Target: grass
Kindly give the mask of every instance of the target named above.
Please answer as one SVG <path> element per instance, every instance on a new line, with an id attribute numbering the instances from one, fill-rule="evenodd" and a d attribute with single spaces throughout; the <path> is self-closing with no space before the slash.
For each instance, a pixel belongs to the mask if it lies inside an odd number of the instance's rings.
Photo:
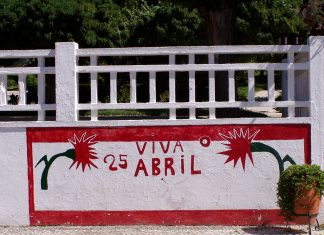
<path id="1" fill-rule="evenodd" d="M 138 116 L 161 116 L 161 117 L 169 115 L 168 114 L 168 110 L 159 110 L 161 109 L 155 110 L 129 110 L 117 109 L 115 110 L 98 110 L 98 116 L 101 117 L 113 117 Z M 80 116 L 85 117 L 89 117 L 90 115 L 90 111 L 86 110 L 84 111 L 80 111 Z"/>
<path id="2" fill-rule="evenodd" d="M 155 118 L 159 119 L 168 118 L 169 113 L 168 109 L 162 109 L 140 110 L 133 109 L 128 110 L 120 109 L 114 110 L 98 110 L 98 118 L 106 118 L 110 119 L 115 117 L 120 118 L 127 117 L 131 119 L 133 118 L 138 119 L 136 118 L 141 118 L 145 119 L 150 118 Z M 219 109 L 216 112 L 218 118 L 223 118 L 228 117 L 228 118 L 251 117 L 266 117 L 266 115 L 254 112 L 241 109 Z M 238 94 L 238 99 L 236 100 L 242 101 L 246 101 L 248 97 L 248 85 L 238 86 L 237 90 Z M 208 118 L 209 113 L 208 109 L 196 109 L 198 119 L 203 118 Z M 189 112 L 188 108 L 183 110 L 177 110 L 177 117 L 184 119 L 189 119 Z M 255 83 L 255 92 L 267 89 L 267 84 L 263 83 Z M 91 115 L 89 110 L 80 111 L 80 117 L 88 119 Z"/>
<path id="3" fill-rule="evenodd" d="M 246 85 L 244 86 L 238 86 L 237 90 L 238 96 L 238 100 L 242 101 L 246 101 L 248 98 L 248 86 Z M 267 85 L 266 84 L 262 84 L 259 83 L 255 84 L 255 92 L 262 91 L 260 90 L 265 90 L 267 89 Z"/>
<path id="4" fill-rule="evenodd" d="M 139 116 L 146 115 L 145 112 L 144 112 L 140 110 L 99 110 L 98 113 L 99 116 Z"/>
<path id="5" fill-rule="evenodd" d="M 159 110 L 98 110 L 98 117 L 102 120 L 127 119 L 131 120 L 144 119 L 169 119 L 169 112 L 167 109 Z M 259 113 L 241 109 L 237 108 L 222 108 L 220 109 L 216 109 L 216 114 L 217 118 L 233 118 L 254 117 L 266 117 L 266 115 Z M 177 109 L 177 119 L 189 119 L 189 109 Z M 201 119 L 208 118 L 209 114 L 208 109 L 197 109 L 196 111 L 197 119 Z M 80 120 L 90 120 L 90 110 L 84 110 L 80 112 Z"/>

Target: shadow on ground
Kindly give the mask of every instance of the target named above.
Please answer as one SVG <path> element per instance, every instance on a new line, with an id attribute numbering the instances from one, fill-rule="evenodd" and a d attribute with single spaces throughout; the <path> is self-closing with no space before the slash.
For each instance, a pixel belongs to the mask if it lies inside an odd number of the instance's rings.
<path id="1" fill-rule="evenodd" d="M 307 231 L 303 229 L 295 229 L 290 227 L 276 226 L 259 226 L 255 227 L 242 227 L 242 231 L 243 231 L 248 234 L 308 234 L 308 231 Z"/>

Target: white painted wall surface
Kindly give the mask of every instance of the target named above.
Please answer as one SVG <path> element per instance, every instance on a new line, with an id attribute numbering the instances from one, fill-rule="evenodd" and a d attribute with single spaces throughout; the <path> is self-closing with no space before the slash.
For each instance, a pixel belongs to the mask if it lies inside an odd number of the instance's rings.
<path id="1" fill-rule="evenodd" d="M 26 128 L 0 128 L 0 186 L 0 225 L 29 225 L 28 183 L 27 170 L 27 158 L 26 135 Z"/>
<path id="2" fill-rule="evenodd" d="M 48 190 L 41 190 L 40 185 L 41 174 L 45 165 L 42 163 L 34 169 L 35 210 L 106 210 L 110 211 L 137 210 L 211 210 L 234 209 L 276 209 L 276 184 L 279 178 L 279 172 L 278 165 L 273 155 L 269 153 L 253 153 L 254 167 L 247 157 L 245 172 L 240 161 L 234 166 L 233 161 L 223 164 L 228 157 L 217 153 L 227 150 L 222 141 L 214 141 L 209 148 L 202 147 L 198 141 L 180 141 L 184 152 L 179 147 L 175 147 L 176 142 L 171 140 L 169 153 L 163 153 L 157 141 L 154 153 L 152 153 L 152 142 L 148 142 L 144 153 L 142 157 L 138 152 L 135 142 L 100 142 L 94 145 L 98 158 L 94 162 L 99 168 L 87 168 L 82 173 L 81 166 L 75 170 L 76 165 L 69 169 L 72 163 L 71 159 L 65 158 L 57 159 L 50 170 L 48 177 Z M 297 164 L 303 164 L 304 160 L 304 140 L 287 140 L 283 141 L 261 141 L 276 149 L 282 157 L 288 154 L 293 157 Z M 49 158 L 57 153 L 64 152 L 73 146 L 69 143 L 33 143 L 34 167 L 44 154 Z M 113 172 L 107 169 L 112 161 L 111 157 L 104 163 L 105 156 L 109 154 L 117 155 L 115 166 L 119 163 L 118 157 L 121 153 L 127 155 L 128 169 L 119 169 Z M 175 175 L 171 175 L 169 170 L 166 177 L 164 173 L 164 161 L 165 157 L 173 157 Z M 161 174 L 152 177 L 151 157 L 159 158 L 161 162 L 160 166 Z M 148 174 L 146 177 L 141 170 L 138 176 L 134 176 L 139 158 L 144 160 Z M 201 174 L 191 175 L 191 154 L 195 155 L 195 170 L 200 170 Z M 180 163 L 181 155 L 184 155 L 185 169 L 182 175 L 180 169 Z M 144 142 L 139 142 L 139 146 L 143 146 Z"/>
<path id="3" fill-rule="evenodd" d="M 248 70 L 261 69 L 267 69 L 272 72 L 274 68 L 281 70 L 296 68 L 303 71 L 309 69 L 310 85 L 310 92 L 311 96 L 309 102 L 300 102 L 300 107 L 307 107 L 311 104 L 311 112 L 310 117 L 281 119 L 255 119 L 255 118 L 235 120 L 224 119 L 218 120 L 213 119 L 213 112 L 209 120 L 163 120 L 127 121 L 119 120 L 76 123 L 77 111 L 80 107 L 86 109 L 91 109 L 95 119 L 97 109 L 130 107 L 135 104 L 107 104 L 97 103 L 97 99 L 93 97 L 92 104 L 79 104 L 76 100 L 78 93 L 75 80 L 77 73 L 87 72 L 92 73 L 113 71 L 116 73 L 124 70 L 125 66 L 99 67 L 94 65 L 88 66 L 77 66 L 75 55 L 82 56 L 98 56 L 104 53 L 119 53 L 124 54 L 124 50 L 104 49 L 79 50 L 76 43 L 71 43 L 66 47 L 62 44 L 57 44 L 57 57 L 56 65 L 62 69 L 56 70 L 57 102 L 51 109 L 57 108 L 57 122 L 21 122 L 1 123 L 0 132 L 0 225 L 29 225 L 27 146 L 26 147 L 26 127 L 41 127 L 120 126 L 176 125 L 223 124 L 233 124 L 244 123 L 249 124 L 290 123 L 311 124 L 311 149 L 312 163 L 320 165 L 324 170 L 324 108 L 323 104 L 324 78 L 324 56 L 323 37 L 311 37 L 308 45 L 297 47 L 304 52 L 309 52 L 309 63 L 302 64 L 294 63 L 277 65 L 273 68 L 271 64 L 229 65 L 197 65 L 196 69 L 205 71 L 216 70 L 228 70 L 231 79 L 233 70 L 240 69 Z M 268 177 L 279 174 L 266 166 L 272 163 L 256 162 L 252 169 L 248 159 L 244 175 L 239 163 L 234 170 L 230 164 L 223 164 L 225 157 L 219 163 L 208 162 L 207 165 L 214 164 L 221 166 L 224 172 L 213 171 L 218 168 L 208 168 L 207 175 L 199 176 L 195 179 L 199 183 L 209 179 L 213 176 L 219 174 L 218 179 L 223 179 L 224 174 L 243 181 L 243 176 L 248 178 L 247 182 L 251 183 L 245 195 L 248 200 L 242 201 L 231 192 L 234 197 L 230 201 L 221 199 L 213 204 L 214 208 L 276 208 L 274 191 L 276 179 Z M 61 168 L 69 168 L 69 164 L 52 168 L 50 174 L 62 177 L 55 180 L 49 178 L 49 190 L 55 190 L 53 185 L 58 184 L 58 191 L 48 197 L 52 200 L 46 201 L 47 196 L 39 188 L 35 187 L 35 196 L 36 208 L 41 210 L 52 209 L 63 207 L 69 209 L 97 209 L 101 207 L 99 198 L 93 203 L 83 204 L 83 194 L 78 194 L 78 183 L 83 190 L 89 190 L 85 186 L 89 183 L 100 196 L 100 186 L 105 185 L 101 176 L 97 171 L 89 171 L 96 178 L 85 177 L 88 172 L 69 170 L 60 175 Z M 205 201 L 211 199 L 204 195 L 197 202 L 194 196 L 190 201 L 182 203 L 181 189 L 176 188 L 172 182 L 166 189 L 169 194 L 169 200 L 163 199 L 157 188 L 151 185 L 147 187 L 148 192 L 156 193 L 155 200 L 162 200 L 160 206 L 168 209 L 177 206 L 183 209 L 198 209 L 205 206 Z M 215 47 L 213 52 L 210 47 L 199 48 L 207 53 L 226 52 L 238 53 L 247 52 L 259 53 L 272 51 L 277 53 L 283 50 L 293 50 L 295 46 L 256 46 L 240 47 L 240 52 L 236 47 Z M 7 105 L 6 100 L 1 99 L 1 111 L 12 110 L 33 110 L 40 111 L 39 116 L 46 105 L 41 103 L 33 105 Z M 41 74 L 41 68 L 4 68 L 0 69 L 0 74 Z M 169 71 L 171 66 L 174 70 L 195 70 L 191 65 L 164 65 L 148 67 L 144 70 L 152 73 L 160 69 Z M 134 202 L 119 206 L 120 198 L 110 198 L 116 204 L 104 204 L 105 209 L 138 209 L 139 205 Z M 128 187 L 139 189 L 129 184 L 129 175 L 120 175 L 123 182 L 123 187 L 113 184 L 115 195 L 126 193 Z M 151 86 L 151 107 L 158 107 L 163 105 L 173 112 L 175 107 L 180 107 L 193 108 L 188 104 L 157 104 L 152 94 L 156 94 Z M 211 108 L 220 105 L 228 107 L 243 107 L 251 103 L 229 102 L 225 104 L 210 103 L 202 103 L 204 108 Z M 152 194 L 148 193 L 146 200 L 141 204 L 149 209 L 155 207 L 154 200 L 150 201 Z M 172 57 L 178 51 L 162 49 L 158 52 Z M 152 49 L 135 48 L 131 52 L 136 54 L 147 53 Z M 321 212 L 318 218 L 320 223 L 324 223 L 324 200 L 322 200 Z M 143 71 L 142 67 L 127 66 L 129 72 Z M 0 93 L 1 98 L 6 93 L 5 84 L 1 82 Z M 36 176 L 34 183 L 39 186 L 39 173 L 37 168 L 34 172 Z M 289 105 L 293 107 L 296 101 L 285 101 L 280 105 L 285 106 Z M 53 56 L 53 52 L 46 51 L 35 56 Z M 42 72 L 53 74 L 55 68 L 49 67 Z M 303 151 L 296 146 L 288 145 L 297 153 Z M 67 191 L 63 198 L 59 197 L 65 189 L 73 189 L 74 192 Z M 39 152 L 38 160 L 44 153 L 41 146 L 35 153 Z M 268 105 L 277 105 L 271 102 L 266 104 L 253 103 L 257 106 Z M 228 191 L 236 189 L 225 185 L 223 190 Z M 110 175 L 106 177 L 111 181 L 119 177 Z M 135 107 L 147 107 L 142 102 Z M 48 150 L 55 153 L 60 147 Z M 4 54 L 0 52 L 0 58 L 8 58 Z M 145 181 L 137 179 L 138 183 L 144 185 Z M 241 187 L 245 182 L 237 183 L 236 187 Z M 74 177 L 76 181 L 64 181 Z M 64 183 L 70 184 L 68 188 L 64 188 Z M 253 83 L 253 77 L 250 71 L 250 79 Z M 107 167 L 101 160 L 101 167 Z M 194 53 L 195 48 L 191 48 L 190 53 Z M 0 77 L 0 81 L 6 81 L 4 77 Z M 189 52 L 182 48 L 184 54 Z M 195 96 L 191 92 L 191 100 Z M 112 85 L 117 81 L 112 79 Z M 230 89 L 235 84 L 230 83 Z M 115 89 L 111 94 L 117 94 Z M 209 100 L 214 101 L 212 95 Z M 76 203 L 69 203 L 69 199 Z M 232 96 L 229 101 L 234 101 Z M 202 192 L 205 190 L 196 188 Z"/>
<path id="4" fill-rule="evenodd" d="M 253 153 L 254 167 L 247 158 L 245 173 L 239 161 L 234 169 L 233 162 L 225 164 L 226 156 L 216 154 L 224 149 L 224 145 L 214 141 L 208 149 L 195 142 L 182 141 L 184 151 L 197 155 L 196 168 L 202 170 L 202 175 L 192 175 L 188 174 L 164 177 L 166 182 L 162 182 L 160 177 L 147 177 L 140 175 L 134 178 L 134 169 L 139 157 L 137 151 L 135 142 L 117 142 L 111 143 L 99 142 L 95 146 L 99 159 L 95 160 L 99 169 L 91 168 L 82 173 L 81 166 L 77 171 L 74 166 L 69 170 L 72 160 L 65 158 L 56 161 L 49 173 L 49 191 L 40 190 L 40 172 L 43 168 L 42 164 L 34 168 L 35 206 L 37 210 L 115 210 L 198 209 L 272 209 L 277 208 L 275 190 L 279 173 L 274 158 L 261 153 Z M 26 128 L 0 128 L 0 135 L 0 185 L 1 189 L 0 212 L 0 225 L 29 225 L 28 183 L 26 133 Z M 290 154 L 299 165 L 303 162 L 303 143 L 299 140 L 294 141 L 264 141 L 269 145 L 280 150 L 281 155 Z M 108 164 L 103 163 L 103 157 L 108 153 L 117 153 L 122 152 L 128 154 L 129 171 L 111 173 L 107 170 Z M 33 143 L 34 166 L 43 154 L 48 154 L 49 157 L 72 147 L 71 143 Z M 146 159 L 151 158 L 151 153 L 146 153 L 141 158 Z M 323 206 L 319 219 L 323 224 Z M 150 172 L 149 163 L 146 169 Z M 143 199 L 143 188 L 145 197 Z"/>
<path id="5" fill-rule="evenodd" d="M 310 45 L 309 60 L 310 67 L 309 70 L 309 77 L 311 78 L 310 89 L 311 100 L 313 101 L 311 108 L 311 112 L 312 134 L 312 146 L 311 150 L 313 163 L 314 164 L 320 165 L 323 170 L 324 168 L 324 108 L 324 48 L 324 37 L 310 37 L 308 43 Z M 322 196 L 321 211 L 322 211 L 319 217 L 319 221 L 324 224 L 324 201 Z"/>

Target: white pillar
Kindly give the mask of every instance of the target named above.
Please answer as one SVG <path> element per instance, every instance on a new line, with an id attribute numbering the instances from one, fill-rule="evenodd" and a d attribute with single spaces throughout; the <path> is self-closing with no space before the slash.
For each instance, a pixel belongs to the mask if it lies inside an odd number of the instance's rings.
<path id="1" fill-rule="evenodd" d="M 77 83 L 76 60 L 76 51 L 78 48 L 78 44 L 73 42 L 60 42 L 55 44 L 55 61 L 56 83 L 56 121 L 77 121 L 77 112 L 76 105 L 78 101 L 78 88 Z"/>
<path id="2" fill-rule="evenodd" d="M 324 142 L 323 144 L 324 138 L 324 37 L 310 37 L 308 41 L 310 47 L 309 58 L 310 69 L 309 67 L 310 90 L 310 94 L 312 103 L 311 108 L 311 154 L 312 164 L 320 165 L 323 170 L 324 168 Z M 324 223 L 324 200 L 322 200 L 321 207 L 321 212 L 318 218 L 320 223 Z"/>

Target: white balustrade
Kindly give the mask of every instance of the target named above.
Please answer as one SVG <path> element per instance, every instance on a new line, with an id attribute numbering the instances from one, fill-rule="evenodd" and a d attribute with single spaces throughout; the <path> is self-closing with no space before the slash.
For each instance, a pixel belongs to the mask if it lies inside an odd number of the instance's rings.
<path id="1" fill-rule="evenodd" d="M 80 57 L 91 56 L 119 57 L 162 56 L 168 56 L 168 64 L 123 64 L 103 65 L 77 66 L 77 73 L 110 73 L 110 93 L 111 99 L 110 103 L 90 104 L 78 104 L 76 108 L 80 110 L 95 109 L 101 110 L 106 109 L 169 109 L 169 119 L 174 120 L 178 119 L 176 109 L 188 109 L 189 113 L 188 118 L 192 120 L 196 120 L 196 113 L 197 109 L 208 109 L 209 113 L 209 119 L 216 119 L 216 108 L 238 108 L 255 107 L 288 108 L 290 118 L 295 117 L 295 109 L 300 108 L 309 109 L 310 105 L 310 100 L 295 100 L 294 77 L 296 72 L 309 70 L 309 65 L 308 61 L 294 62 L 294 55 L 297 53 L 308 53 L 309 49 L 308 45 L 299 45 L 272 46 L 269 45 L 265 46 L 236 46 L 168 47 L 146 48 L 115 48 L 93 49 L 78 49 L 76 54 Z M 284 54 L 288 58 L 286 62 L 239 63 L 215 64 L 215 56 L 220 54 L 226 54 L 230 55 L 243 54 Z M 121 72 L 125 73 L 129 73 L 130 81 L 130 103 L 118 103 L 116 95 L 118 93 L 117 88 L 117 78 L 116 74 Z M 228 102 L 223 102 L 216 101 L 215 74 L 218 71 L 228 71 Z M 288 100 L 278 101 L 275 100 L 275 71 L 287 72 L 289 84 L 286 92 L 288 95 Z M 235 73 L 240 71 L 246 71 L 248 74 L 248 97 L 247 101 L 236 101 Z M 255 100 L 255 71 L 267 71 L 267 78 L 268 96 L 266 101 Z M 146 103 L 136 103 L 137 94 L 143 92 L 138 90 L 136 80 L 137 74 L 141 72 L 149 72 L 149 101 Z M 156 74 L 160 72 L 167 72 L 169 76 L 168 83 L 169 87 L 168 92 L 169 98 L 169 102 L 157 102 Z M 196 72 L 208 71 L 208 101 L 204 102 L 197 102 L 196 97 L 197 81 Z M 188 87 L 176 87 L 177 82 L 177 72 L 187 72 L 188 83 Z M 209 58 L 207 64 L 199 64 L 195 63 L 195 55 L 205 55 Z M 188 94 L 188 102 L 177 102 L 177 96 L 179 90 Z M 188 61 L 187 64 L 180 64 L 176 62 L 176 56 L 186 57 Z M 92 120 L 97 120 L 97 118 L 92 118 Z"/>
<path id="2" fill-rule="evenodd" d="M 177 110 L 185 108 L 188 112 L 188 119 L 195 121 L 198 117 L 197 109 L 203 109 L 208 112 L 206 119 L 215 120 L 217 116 L 217 110 L 227 108 L 238 108 L 265 107 L 287 109 L 287 118 L 312 117 L 311 107 L 315 97 L 309 95 L 309 89 L 312 79 L 307 75 L 313 60 L 308 54 L 312 45 L 282 45 L 214 46 L 126 48 L 111 48 L 79 49 L 77 43 L 57 43 L 55 50 L 42 50 L 0 51 L 0 59 L 28 59 L 37 61 L 37 66 L 0 67 L 0 111 L 38 111 L 37 121 L 46 121 L 46 110 L 56 110 L 56 122 L 75 122 L 79 120 L 79 110 L 90 111 L 90 121 L 100 121 L 100 110 L 122 109 L 137 110 L 167 110 L 170 121 L 180 119 Z M 247 63 L 215 63 L 215 56 L 220 55 L 234 56 L 243 54 L 252 55 L 269 55 L 280 54 L 285 55 L 287 59 L 277 62 L 259 62 L 255 61 Z M 131 64 L 115 63 L 111 64 L 98 63 L 100 58 L 108 58 L 112 60 L 116 57 L 121 58 L 142 58 L 147 56 L 167 59 L 165 63 Z M 215 80 L 220 78 L 214 76 L 217 71 L 227 72 L 228 86 L 228 101 L 216 101 L 216 95 Z M 267 75 L 267 100 L 255 99 L 256 76 L 258 71 L 265 71 Z M 247 82 L 248 95 L 246 101 L 239 101 L 236 97 L 236 74 L 241 71 L 247 74 Z M 79 94 L 79 74 L 89 74 L 90 84 L 89 103 L 79 103 L 79 97 L 85 94 Z M 118 103 L 120 91 L 119 77 L 121 73 L 129 75 L 129 103 Z M 18 89 L 17 93 L 19 97 L 18 105 L 10 105 L 8 99 L 8 76 L 17 76 Z M 56 104 L 46 104 L 46 82 L 47 74 L 55 75 Z M 283 86 L 283 92 L 287 99 L 279 101 L 275 99 L 276 75 L 277 71 L 286 74 L 287 84 Z M 27 79 L 29 75 L 37 76 L 37 104 L 28 103 L 28 95 Z M 208 82 L 205 88 L 207 100 L 201 101 L 196 100 L 200 76 L 197 76 L 197 72 L 208 72 Z M 99 74 L 109 75 L 109 86 L 100 89 L 106 89 L 109 96 L 109 102 L 99 100 L 98 94 L 99 90 Z M 168 79 L 163 81 L 168 88 L 168 102 L 162 101 L 159 96 L 161 91 L 157 86 L 160 73 L 168 75 Z M 177 87 L 179 77 L 186 77 L 188 81 L 188 86 Z M 142 78 L 139 74 L 144 72 L 149 75 L 145 77 L 148 86 L 141 86 Z M 78 61 L 80 57 L 89 59 L 90 63 L 86 65 L 79 65 Z M 55 66 L 46 66 L 46 58 L 55 58 Z M 186 102 L 180 101 L 179 91 L 189 95 Z M 148 93 L 147 102 L 138 102 L 138 97 Z M 197 56 L 204 56 L 209 59 L 204 63 L 198 63 Z M 178 56 L 187 60 L 187 64 L 178 63 Z M 139 87 L 147 89 L 147 91 L 139 90 Z M 301 56 L 308 59 L 300 60 Z"/>
<path id="3" fill-rule="evenodd" d="M 55 74 L 55 67 L 49 66 L 45 66 L 45 58 L 54 58 L 55 54 L 55 50 L 4 50 L 0 52 L 0 59 L 4 60 L 8 59 L 12 59 L 16 60 L 15 67 L 0 67 L 0 113 L 11 111 L 17 112 L 26 111 L 37 111 L 38 115 L 34 118 L 39 121 L 45 121 L 45 112 L 48 110 L 56 110 L 56 104 L 46 104 L 45 99 L 45 74 Z M 27 98 L 28 93 L 27 80 L 28 76 L 32 76 L 37 78 L 37 97 L 36 103 L 30 103 Z M 16 87 L 11 88 L 10 92 L 8 89 L 8 80 L 12 81 L 12 77 L 18 77 Z M 37 61 L 37 66 L 31 66 L 25 65 L 32 61 Z M 21 65 L 20 68 L 17 64 Z"/>

